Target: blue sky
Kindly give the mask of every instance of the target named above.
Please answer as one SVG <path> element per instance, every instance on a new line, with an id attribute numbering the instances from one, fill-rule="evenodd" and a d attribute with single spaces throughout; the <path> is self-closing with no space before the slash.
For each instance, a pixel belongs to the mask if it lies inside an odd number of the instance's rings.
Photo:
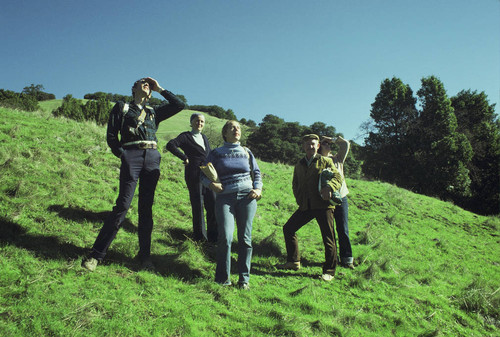
<path id="1" fill-rule="evenodd" d="M 185 96 L 190 104 L 216 105 L 232 109 L 238 118 L 254 119 L 258 124 L 266 114 L 277 115 L 286 121 L 309 125 L 320 120 L 351 139 L 355 139 L 360 133 L 359 126 L 369 119 L 370 109 L 384 79 L 396 76 L 411 87 L 416 95 L 423 77 L 435 75 L 442 81 L 450 97 L 462 90 L 485 91 L 491 103 L 500 104 L 500 0 L 352 0 L 309 1 L 281 0 L 206 0 L 148 1 L 40 1 L 3 0 L 0 15 L 0 65 L 0 88 L 19 91 L 32 83 L 44 85 L 46 91 L 62 99 L 67 93 L 82 99 L 84 94 L 99 91 L 129 95 L 132 82 L 147 75 L 156 78 L 164 88 Z M 363 136 L 355 140 L 362 144 Z"/>

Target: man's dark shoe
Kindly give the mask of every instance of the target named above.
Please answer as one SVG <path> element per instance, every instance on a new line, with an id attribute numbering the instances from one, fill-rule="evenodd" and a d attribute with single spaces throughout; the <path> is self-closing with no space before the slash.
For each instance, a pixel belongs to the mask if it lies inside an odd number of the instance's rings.
<path id="1" fill-rule="evenodd" d="M 142 259 L 140 259 L 140 270 L 148 271 L 153 272 L 155 271 L 155 267 L 150 257 Z"/>

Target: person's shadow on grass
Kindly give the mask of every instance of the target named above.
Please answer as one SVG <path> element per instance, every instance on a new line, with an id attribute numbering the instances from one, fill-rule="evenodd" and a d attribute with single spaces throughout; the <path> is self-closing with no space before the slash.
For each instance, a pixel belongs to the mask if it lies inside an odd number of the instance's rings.
<path id="1" fill-rule="evenodd" d="M 54 235 L 31 234 L 22 226 L 4 217 L 0 217 L 0 245 L 8 245 L 13 246 L 30 251 L 38 258 L 49 260 L 74 260 L 80 263 L 80 259 L 90 253 L 90 248 L 83 248 L 67 242 L 62 242 L 58 236 Z M 182 280 L 189 281 L 203 276 L 201 271 L 190 267 L 188 263 L 184 263 L 178 259 L 182 252 L 176 254 L 156 255 L 151 256 L 153 261 L 157 268 L 155 272 L 162 276 L 175 276 Z M 133 271 L 140 271 L 140 265 L 137 259 L 113 250 L 109 250 L 103 262 L 99 264 L 98 268 L 112 264 L 119 264 Z M 80 210 L 71 216 L 68 208 L 57 208 L 64 218 L 75 221 L 83 221 L 84 219 L 92 221 L 100 221 L 108 215 L 105 213 L 94 213 Z M 83 215 L 89 215 L 88 219 Z"/>
<path id="2" fill-rule="evenodd" d="M 59 217 L 76 222 L 81 223 L 85 221 L 96 223 L 103 223 L 111 212 L 110 211 L 96 212 L 90 211 L 80 208 L 69 207 L 65 207 L 62 205 L 52 205 L 48 207 L 49 211 L 57 213 Z M 126 231 L 132 233 L 137 233 L 137 227 L 127 218 L 121 223 L 121 228 Z"/>
<path id="3" fill-rule="evenodd" d="M 27 230 L 20 225 L 3 217 L 0 217 L 0 243 L 3 245 L 11 245 L 34 252 L 38 256 L 47 259 L 75 259 L 88 252 L 88 250 L 74 245 L 70 243 L 61 242 L 57 236 L 48 236 L 28 233 Z"/>

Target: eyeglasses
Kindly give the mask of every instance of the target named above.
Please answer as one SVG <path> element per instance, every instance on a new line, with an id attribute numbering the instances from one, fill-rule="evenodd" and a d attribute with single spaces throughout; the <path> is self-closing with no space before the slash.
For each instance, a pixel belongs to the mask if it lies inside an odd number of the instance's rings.
<path id="1" fill-rule="evenodd" d="M 320 143 L 322 144 L 320 145 L 326 146 L 330 146 L 330 143 L 325 141 L 324 141 Z"/>

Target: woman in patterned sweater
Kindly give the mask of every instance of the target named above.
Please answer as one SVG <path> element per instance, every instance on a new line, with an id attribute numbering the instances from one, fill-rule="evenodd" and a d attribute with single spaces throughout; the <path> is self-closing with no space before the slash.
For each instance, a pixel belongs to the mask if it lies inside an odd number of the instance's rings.
<path id="1" fill-rule="evenodd" d="M 217 261 L 215 281 L 225 286 L 231 285 L 230 275 L 231 253 L 231 247 L 234 230 L 235 218 L 238 235 L 238 269 L 239 275 L 238 286 L 244 289 L 249 289 L 249 280 L 251 264 L 252 250 L 251 234 L 252 228 L 252 223 L 257 207 L 256 199 L 260 198 L 263 185 L 259 168 L 254 156 L 248 149 L 240 146 L 241 131 L 240 124 L 235 121 L 227 121 L 222 130 L 222 135 L 224 139 L 224 145 L 211 151 L 207 158 L 207 162 L 211 162 L 216 170 L 220 182 L 210 181 L 202 172 L 201 179 L 202 183 L 216 193 L 215 211 L 218 226 Z"/>

